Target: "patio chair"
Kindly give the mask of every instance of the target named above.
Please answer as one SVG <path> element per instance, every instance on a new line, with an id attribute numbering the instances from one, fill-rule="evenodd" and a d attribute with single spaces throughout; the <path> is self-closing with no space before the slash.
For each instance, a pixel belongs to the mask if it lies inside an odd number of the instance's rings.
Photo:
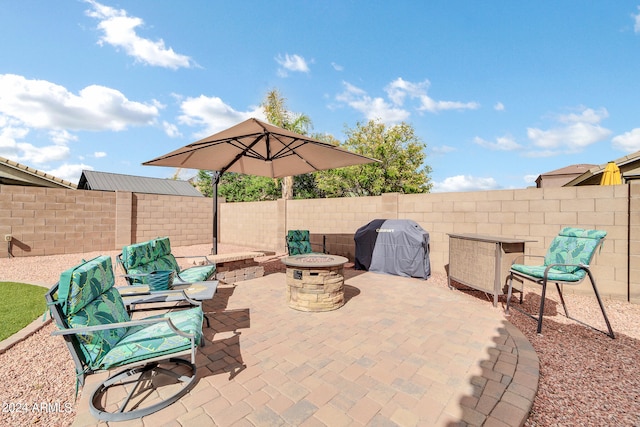
<path id="1" fill-rule="evenodd" d="M 114 276 L 110 256 L 99 256 L 62 273 L 59 281 L 44 295 L 51 314 L 59 329 L 52 335 L 62 335 L 74 361 L 76 373 L 76 393 L 79 385 L 83 387 L 86 375 L 117 368 L 125 369 L 101 383 L 89 398 L 91 414 L 100 420 L 119 421 L 142 417 L 164 408 L 177 400 L 191 389 L 196 379 L 196 347 L 203 342 L 202 328 L 203 314 L 201 306 L 132 321 L 124 306 L 120 294 L 114 287 Z M 117 409 L 106 403 L 106 394 L 124 397 Z M 164 386 L 179 389 L 170 394 Z M 146 407 L 147 398 L 154 400 Z M 159 389 L 163 391 L 152 393 L 153 389 Z M 181 357 L 190 356 L 190 361 Z"/>
<path id="2" fill-rule="evenodd" d="M 161 237 L 148 241 L 134 244 L 124 247 L 121 254 L 116 256 L 116 262 L 121 266 L 125 273 L 125 278 L 130 285 L 144 284 L 148 285 L 153 276 L 152 272 L 163 271 L 175 271 L 174 284 L 182 284 L 206 281 L 212 277 L 216 269 L 216 265 L 205 256 L 185 257 L 175 257 L 171 252 L 169 237 Z M 199 258 L 203 264 L 181 270 L 176 258 Z"/>
<path id="3" fill-rule="evenodd" d="M 537 317 L 527 313 L 527 315 L 538 321 L 536 333 L 541 334 L 547 284 L 550 282 L 555 283 L 567 318 L 583 323 L 569 316 L 560 285 L 576 285 L 580 283 L 588 276 L 607 326 L 609 336 L 614 339 L 614 334 L 607 316 L 589 265 L 597 249 L 600 248 L 607 232 L 599 230 L 587 230 L 578 228 L 566 227 L 553 240 L 545 256 L 527 256 L 544 259 L 543 265 L 527 265 L 515 263 L 511 265 L 508 281 L 509 282 L 506 309 L 507 315 L 510 308 L 514 277 L 523 284 L 520 296 L 520 305 L 523 301 L 525 279 L 542 286 L 542 292 L 539 313 Z"/>
<path id="4" fill-rule="evenodd" d="M 322 248 L 322 253 L 327 253 L 326 248 L 326 236 L 323 236 L 323 241 L 322 245 L 318 244 L 313 244 L 310 241 L 310 235 L 309 230 L 289 230 L 286 237 L 286 243 L 289 256 L 290 255 L 299 255 L 303 254 L 314 253 L 312 249 L 312 245 L 321 246 Z"/>

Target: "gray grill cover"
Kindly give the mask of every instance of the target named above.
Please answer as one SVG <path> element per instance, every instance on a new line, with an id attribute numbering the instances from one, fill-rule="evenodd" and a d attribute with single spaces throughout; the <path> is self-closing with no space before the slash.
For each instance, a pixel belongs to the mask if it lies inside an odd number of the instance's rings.
<path id="1" fill-rule="evenodd" d="M 408 277 L 417 277 L 427 279 L 430 275 L 429 244 L 429 234 L 413 220 L 393 220 L 377 219 L 358 229 L 354 236 L 356 250 L 355 259 L 355 268 L 359 270 L 368 270 L 374 272 L 385 273 Z"/>

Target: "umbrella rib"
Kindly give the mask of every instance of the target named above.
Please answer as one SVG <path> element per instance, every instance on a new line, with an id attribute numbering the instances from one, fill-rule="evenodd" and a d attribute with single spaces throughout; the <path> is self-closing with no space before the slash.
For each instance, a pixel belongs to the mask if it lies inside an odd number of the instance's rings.
<path id="1" fill-rule="evenodd" d="M 239 153 L 236 155 L 234 159 L 225 166 L 219 171 L 221 176 L 224 173 L 231 167 L 242 157 L 256 145 L 264 136 L 265 135 L 261 135 L 257 138 L 250 144 Z"/>
<path id="2" fill-rule="evenodd" d="M 283 148 L 273 155 L 272 158 L 275 159 L 283 158 L 294 155 L 317 171 L 321 170 L 306 159 L 300 155 L 295 151 L 296 149 L 312 142 L 308 140 L 297 138 L 288 143 L 285 142 L 276 136 L 276 138 L 283 146 Z M 297 142 L 298 144 L 294 146 Z"/>

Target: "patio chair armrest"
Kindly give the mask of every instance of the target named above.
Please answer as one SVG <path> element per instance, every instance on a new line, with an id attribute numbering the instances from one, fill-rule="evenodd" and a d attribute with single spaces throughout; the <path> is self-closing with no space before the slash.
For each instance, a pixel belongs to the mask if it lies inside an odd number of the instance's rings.
<path id="1" fill-rule="evenodd" d="M 160 290 L 156 291 L 146 290 L 136 293 L 129 293 L 122 295 L 123 297 L 128 296 L 151 295 L 160 295 L 181 294 L 183 299 L 193 306 L 202 306 L 202 302 L 193 299 L 188 296 L 185 289 L 167 289 L 165 290 Z M 129 289 L 139 285 L 131 285 L 123 287 L 116 287 L 120 292 L 120 289 Z M 177 285 L 182 284 L 180 283 L 176 283 Z"/>
<path id="2" fill-rule="evenodd" d="M 590 266 L 585 264 L 572 264 L 554 263 L 556 264 L 551 264 L 546 267 L 544 273 L 544 278 L 546 279 L 551 268 L 560 267 L 577 267 L 581 269 L 588 270 L 589 270 Z"/>
<path id="3" fill-rule="evenodd" d="M 105 330 L 121 328 L 127 328 L 135 326 L 150 325 L 165 322 L 175 332 L 182 336 L 189 337 L 192 335 L 181 331 L 173 324 L 169 318 L 156 318 L 152 319 L 145 319 L 133 320 L 125 322 L 120 322 L 98 325 L 75 328 L 66 328 L 55 331 L 52 332 L 52 335 L 69 335 L 82 334 Z"/>
<path id="4" fill-rule="evenodd" d="M 182 259 L 182 258 L 186 259 L 191 258 L 204 258 L 204 259 L 206 262 L 207 263 L 202 265 L 214 265 L 215 263 L 210 260 L 206 255 L 202 255 L 184 256 L 175 256 L 174 254 L 174 258 L 178 259 Z"/>
<path id="5" fill-rule="evenodd" d="M 517 262 L 519 261 L 523 261 L 527 258 L 539 258 L 544 259 L 544 256 L 537 255 L 533 255 L 521 254 L 523 255 L 519 255 L 512 261 L 512 265 L 515 264 L 523 264 L 523 262 Z"/>

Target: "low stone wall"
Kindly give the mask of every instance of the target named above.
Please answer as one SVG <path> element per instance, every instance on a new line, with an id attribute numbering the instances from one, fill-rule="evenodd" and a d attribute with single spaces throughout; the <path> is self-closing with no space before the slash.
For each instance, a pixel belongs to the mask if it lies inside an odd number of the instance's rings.
<path id="1" fill-rule="evenodd" d="M 216 264 L 216 279 L 227 284 L 231 284 L 242 281 L 264 276 L 264 267 L 259 265 L 255 258 L 266 255 L 264 253 L 258 252 L 245 252 L 241 253 L 221 254 L 208 256 L 209 259 Z"/>

